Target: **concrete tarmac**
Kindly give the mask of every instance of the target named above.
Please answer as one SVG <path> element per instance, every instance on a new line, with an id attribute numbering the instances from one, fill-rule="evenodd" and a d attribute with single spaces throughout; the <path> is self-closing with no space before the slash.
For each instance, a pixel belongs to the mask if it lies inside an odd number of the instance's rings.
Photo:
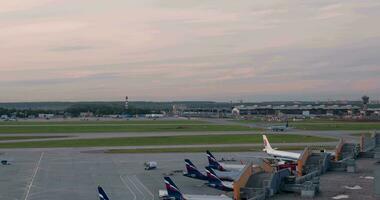
<path id="1" fill-rule="evenodd" d="M 171 175 L 173 179 L 180 188 L 182 192 L 190 194 L 207 194 L 218 195 L 227 193 L 204 186 L 204 181 L 191 179 L 183 176 L 181 171 L 185 169 L 184 158 L 188 158 L 193 160 L 195 164 L 201 168 L 207 164 L 207 160 L 205 154 L 119 154 L 112 155 L 106 154 L 93 154 L 74 152 L 60 152 L 56 151 L 38 152 L 17 151 L 13 152 L 8 152 L 0 157 L 10 159 L 11 165 L 4 166 L 0 166 L 0 199 L 15 200 L 60 200 L 73 199 L 77 200 L 98 199 L 96 187 L 100 184 L 106 191 L 112 200 L 151 200 L 158 199 L 158 190 L 165 188 L 162 176 Z M 151 160 L 157 161 L 159 165 L 157 170 L 145 171 L 143 163 Z M 234 156 L 231 154 L 224 154 L 225 157 Z M 180 172 L 172 172 L 178 170 Z"/>
<path id="2" fill-rule="evenodd" d="M 225 194 L 231 196 L 232 194 L 206 187 L 203 181 L 192 179 L 182 176 L 182 170 L 186 170 L 183 159 L 190 158 L 198 168 L 202 169 L 207 163 L 206 155 L 202 153 L 178 153 L 156 154 L 118 154 L 84 153 L 77 151 L 49 151 L 9 151 L 0 156 L 9 160 L 12 165 L 0 166 L 0 199 L 15 200 L 61 200 L 72 199 L 79 200 L 98 199 L 96 187 L 101 185 L 112 200 L 158 200 L 158 190 L 165 188 L 162 176 L 170 175 L 182 192 L 187 194 L 214 195 Z M 358 173 L 351 174 L 344 172 L 329 172 L 321 177 L 321 191 L 314 199 L 326 200 L 339 195 L 348 195 L 350 199 L 365 199 L 374 200 L 373 193 L 373 159 L 361 159 L 357 161 Z M 264 152 L 248 153 L 215 153 L 217 158 L 236 158 L 240 162 L 239 158 L 246 158 L 250 156 L 264 156 Z M 143 163 L 147 161 L 157 161 L 159 165 L 157 170 L 145 171 Z M 272 199 L 302 199 L 296 194 L 278 194 Z M 252 159 L 256 164 L 259 160 Z M 247 160 L 241 161 L 248 164 Z M 349 189 L 359 187 L 360 189 Z"/>

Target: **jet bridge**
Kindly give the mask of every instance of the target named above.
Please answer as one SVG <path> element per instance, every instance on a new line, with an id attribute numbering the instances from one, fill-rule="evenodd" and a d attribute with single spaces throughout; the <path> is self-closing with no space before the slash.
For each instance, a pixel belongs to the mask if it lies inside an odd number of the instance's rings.
<path id="1" fill-rule="evenodd" d="M 272 196 L 276 193 L 278 193 L 283 182 L 285 178 L 291 175 L 290 169 L 284 169 L 277 171 L 273 168 L 269 162 L 264 161 L 260 167 L 253 167 L 251 172 L 243 172 L 241 179 L 237 180 L 240 184 L 236 184 L 234 181 L 234 199 L 251 200 L 262 200 Z M 236 189 L 235 187 L 240 187 Z"/>
<path id="2" fill-rule="evenodd" d="M 374 150 L 376 147 L 376 133 L 373 133 L 370 135 L 369 136 L 363 133 L 360 137 L 360 151 L 363 152 L 368 152 Z"/>
<path id="3" fill-rule="evenodd" d="M 354 159 L 359 155 L 361 147 L 360 144 L 350 143 L 345 142 L 345 140 L 344 139 L 340 139 L 340 140 L 336 147 L 335 154 L 335 161 L 343 160 L 348 159 Z"/>
<path id="4" fill-rule="evenodd" d="M 240 194 L 241 188 L 245 186 L 247 183 L 249 179 L 252 175 L 254 173 L 261 170 L 256 166 L 254 167 L 253 163 L 249 163 L 251 164 L 246 165 L 244 169 L 242 171 L 238 179 L 235 180 L 233 184 L 234 198 L 235 199 L 240 199 Z"/>
<path id="5" fill-rule="evenodd" d="M 303 169 L 305 165 L 307 160 L 312 153 L 311 149 L 308 147 L 307 146 L 301 154 L 298 160 L 297 161 L 297 174 L 298 176 L 302 176 L 303 174 Z"/>
<path id="6" fill-rule="evenodd" d="M 339 171 L 355 172 L 355 159 L 359 154 L 360 150 L 371 148 L 375 155 L 374 157 L 379 160 L 377 166 L 379 170 L 375 170 L 375 194 L 380 195 L 380 133 L 370 138 L 362 138 L 362 141 L 360 145 L 353 143 L 348 143 L 343 140 L 340 140 L 335 149 L 335 156 L 329 153 L 323 152 L 314 152 L 308 147 L 305 148 L 297 162 L 297 171 L 296 175 L 292 175 L 289 169 L 277 170 L 271 166 L 270 162 L 263 162 L 259 168 L 253 168 L 250 173 L 244 172 L 250 177 L 244 177 L 242 184 L 239 184 L 239 190 L 235 190 L 234 199 L 253 200 L 261 200 L 269 198 L 280 191 L 299 193 L 303 197 L 313 198 L 319 191 L 319 177 L 328 170 Z"/>
<path id="7" fill-rule="evenodd" d="M 314 152 L 308 147 L 306 147 L 303 152 L 302 152 L 300 157 L 297 162 L 297 176 L 300 177 L 306 175 L 315 171 L 319 171 L 321 173 L 325 173 L 329 167 L 329 162 L 332 156 L 328 153 L 322 152 Z"/>
<path id="8" fill-rule="evenodd" d="M 375 164 L 375 174 L 374 172 L 375 178 L 374 189 L 376 197 L 380 198 L 380 133 L 376 133 L 373 135 L 374 141 L 375 139 L 374 157 L 377 161 Z"/>

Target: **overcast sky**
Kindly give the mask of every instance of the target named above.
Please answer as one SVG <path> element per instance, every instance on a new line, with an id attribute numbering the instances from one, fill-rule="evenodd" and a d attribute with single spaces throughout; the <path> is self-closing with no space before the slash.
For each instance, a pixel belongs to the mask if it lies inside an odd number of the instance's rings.
<path id="1" fill-rule="evenodd" d="M 297 100 L 358 99 L 364 94 L 380 99 L 380 1 L 354 0 L 324 0 L 312 1 L 280 0 L 276 1 L 264 0 L 247 1 L 215 0 L 203 1 L 189 0 L 28 0 L 1 0 L 0 5 L 0 102 L 22 101 L 122 100 L 126 94 L 132 100 L 196 100 L 235 101 L 241 99 L 248 101 L 279 100 Z"/>

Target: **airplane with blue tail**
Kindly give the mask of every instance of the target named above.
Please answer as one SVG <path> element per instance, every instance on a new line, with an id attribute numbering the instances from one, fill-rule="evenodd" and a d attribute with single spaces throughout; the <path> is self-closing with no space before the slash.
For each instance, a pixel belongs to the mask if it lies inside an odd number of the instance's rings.
<path id="1" fill-rule="evenodd" d="M 203 180 L 208 180 L 207 174 L 204 170 L 204 172 L 201 172 L 189 159 L 185 159 L 185 163 L 187 172 L 186 172 L 183 174 L 184 176 L 196 179 Z M 239 177 L 240 176 L 240 172 L 238 171 L 230 171 L 232 172 L 226 171 L 216 171 L 216 175 L 223 181 L 233 181 Z"/>
<path id="2" fill-rule="evenodd" d="M 199 171 L 195 165 L 188 159 L 185 159 L 185 163 L 187 172 L 186 172 L 183 174 L 184 176 L 196 179 L 203 180 L 208 180 L 207 174 L 205 174 Z"/>
<path id="3" fill-rule="evenodd" d="M 98 186 L 98 191 L 99 199 L 102 200 L 110 200 L 105 192 L 101 186 Z"/>
<path id="4" fill-rule="evenodd" d="M 206 167 L 206 172 L 208 177 L 208 181 L 209 181 L 207 185 L 216 189 L 224 191 L 233 191 L 233 182 L 222 181 L 216 174 L 212 168 L 208 167 Z"/>
<path id="5" fill-rule="evenodd" d="M 244 169 L 245 165 L 231 164 L 220 163 L 208 149 L 206 152 L 210 168 L 215 169 L 221 171 L 240 171 Z"/>
<path id="6" fill-rule="evenodd" d="M 164 180 L 166 188 L 166 192 L 160 191 L 159 190 L 160 195 L 160 199 L 161 198 L 165 200 L 232 200 L 232 198 L 228 197 L 225 195 L 219 195 L 221 196 L 213 195 L 192 195 L 182 194 L 182 193 L 176 185 L 171 179 L 170 177 L 164 177 Z"/>

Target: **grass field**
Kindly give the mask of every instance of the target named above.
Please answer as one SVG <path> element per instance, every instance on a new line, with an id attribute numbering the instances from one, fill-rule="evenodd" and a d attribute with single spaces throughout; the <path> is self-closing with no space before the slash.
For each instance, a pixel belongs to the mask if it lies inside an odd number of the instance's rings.
<path id="1" fill-rule="evenodd" d="M 115 154 L 130 153 L 187 153 L 206 152 L 204 151 L 209 150 L 212 152 L 258 152 L 262 151 L 262 147 L 246 146 L 238 146 L 236 147 L 208 147 L 186 148 L 162 148 L 140 149 L 116 149 L 106 150 L 105 153 Z M 280 150 L 287 150 L 292 151 L 290 150 L 298 151 L 302 150 L 306 147 L 304 146 L 284 146 L 280 148 L 282 149 Z M 324 147 L 317 147 L 311 148 L 317 150 L 324 149 L 329 150 L 334 149 L 334 146 L 328 146 Z"/>
<path id="2" fill-rule="evenodd" d="M 290 123 L 290 126 L 296 128 L 296 129 L 307 130 L 373 130 L 380 129 L 380 122 L 315 122 L 311 123 L 301 122 L 297 122 L 293 123 Z"/>
<path id="3" fill-rule="evenodd" d="M 380 129 L 380 122 L 362 122 L 340 121 L 342 120 L 336 121 L 320 119 L 316 119 L 318 120 L 309 120 L 293 122 L 290 121 L 289 124 L 290 127 L 303 130 L 358 130 L 373 130 Z M 272 123 L 254 120 L 235 120 L 236 122 L 243 123 L 257 123 L 258 125 L 269 126 L 267 127 L 274 125 L 285 125 L 285 121 L 284 123 Z"/>
<path id="4" fill-rule="evenodd" d="M 112 132 L 161 132 L 200 131 L 250 131 L 261 130 L 237 125 L 232 125 L 196 124 L 181 125 L 171 124 L 148 124 L 144 125 L 138 124 L 111 124 L 107 125 L 101 124 L 94 124 L 90 125 L 84 124 L 79 124 L 75 125 L 69 124 L 63 125 L 59 125 L 4 125 L 0 126 L 0 133 L 96 133 L 105 132 L 103 133 Z"/>
<path id="5" fill-rule="evenodd" d="M 8 122 L 0 122 L 0 133 L 88 133 L 111 132 L 154 132 L 177 131 L 237 131 L 260 130 L 236 125 L 221 125 L 211 124 L 207 122 L 196 120 L 129 120 L 121 121 L 116 121 L 45 121 L 30 121 Z"/>
<path id="6" fill-rule="evenodd" d="M 244 144 L 251 143 L 253 144 L 262 143 L 262 136 L 259 134 L 245 134 L 243 135 L 206 135 L 184 136 L 169 136 L 147 137 L 133 137 L 111 138 L 83 139 L 54 140 L 50 141 L 4 143 L 0 144 L 0 148 L 43 148 L 66 147 L 93 147 L 116 146 L 137 146 L 160 145 L 188 145 L 227 144 Z M 321 142 L 327 142 L 336 141 L 336 139 L 311 136 L 281 134 L 283 135 L 271 135 L 268 137 L 272 143 L 295 143 L 300 142 L 304 143 Z"/>
<path id="7" fill-rule="evenodd" d="M 59 138 L 66 138 L 69 136 L 0 136 L 0 141 L 16 140 L 20 140 L 37 139 L 42 139 Z"/>
<path id="8" fill-rule="evenodd" d="M 263 123 L 266 121 L 259 119 L 252 119 L 248 120 L 228 120 L 232 122 L 245 123 Z"/>
<path id="9" fill-rule="evenodd" d="M 14 122 L 10 121 L 4 121 L 0 122 L 0 126 L 3 125 L 37 125 L 35 126 L 44 125 L 96 125 L 100 124 L 105 125 L 118 125 L 139 124 L 143 125 L 156 124 L 174 124 L 178 125 L 197 124 L 208 124 L 208 122 L 197 120 L 101 120 L 97 121 L 93 120 L 89 121 L 82 120 L 80 121 L 76 120 L 72 120 L 52 121 L 44 120 L 42 121 L 18 121 Z"/>
<path id="10" fill-rule="evenodd" d="M 354 136 L 358 136 L 358 137 L 362 135 L 363 134 L 367 137 L 368 137 L 372 136 L 372 132 L 363 132 L 359 133 L 352 133 L 349 135 Z"/>

